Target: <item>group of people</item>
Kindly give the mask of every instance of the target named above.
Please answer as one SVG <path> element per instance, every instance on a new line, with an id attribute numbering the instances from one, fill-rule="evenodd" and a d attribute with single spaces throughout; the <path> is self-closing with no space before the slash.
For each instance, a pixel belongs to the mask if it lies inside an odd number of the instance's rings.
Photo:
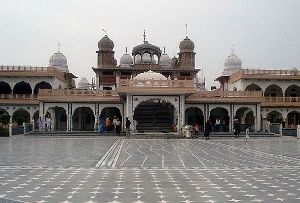
<path id="1" fill-rule="evenodd" d="M 122 127 L 122 123 L 120 119 L 120 118 L 116 117 L 115 115 L 113 119 L 112 122 L 110 118 L 106 118 L 105 120 L 102 118 L 99 119 L 98 130 L 99 133 L 108 132 L 114 132 L 118 135 L 120 135 Z M 126 118 L 126 122 L 124 127 L 125 127 L 126 132 L 126 136 L 130 136 L 131 123 L 128 118 Z"/>
<path id="2" fill-rule="evenodd" d="M 45 117 L 39 117 L 38 121 L 37 122 L 38 130 L 41 131 L 49 131 L 53 130 L 53 125 L 52 118 L 49 116 Z"/>

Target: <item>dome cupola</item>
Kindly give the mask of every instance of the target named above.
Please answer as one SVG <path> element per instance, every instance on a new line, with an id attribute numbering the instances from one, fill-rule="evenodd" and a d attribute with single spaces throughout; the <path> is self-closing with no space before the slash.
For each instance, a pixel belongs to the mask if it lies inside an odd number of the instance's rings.
<path id="1" fill-rule="evenodd" d="M 157 72 L 154 72 L 150 70 L 146 72 L 144 72 L 139 74 L 132 79 L 137 80 L 167 80 L 167 78 L 163 75 Z"/>
<path id="2" fill-rule="evenodd" d="M 223 72 L 222 75 L 231 75 L 236 72 L 242 69 L 242 62 L 240 58 L 234 54 L 234 50 L 232 50 L 232 52 L 230 56 L 228 56 L 224 63 L 224 65 L 225 67 Z"/>
<path id="3" fill-rule="evenodd" d="M 114 44 L 112 40 L 107 37 L 109 36 L 105 35 L 98 43 L 98 47 L 100 51 L 112 51 L 114 47 Z"/>
<path id="4" fill-rule="evenodd" d="M 51 56 L 49 60 L 49 65 L 50 67 L 54 67 L 58 70 L 64 72 L 69 72 L 68 69 L 67 58 L 63 55 L 65 54 L 61 53 L 59 50 Z"/>
<path id="5" fill-rule="evenodd" d="M 127 46 L 126 49 L 126 53 L 121 57 L 120 62 L 120 66 L 123 67 L 129 67 L 133 64 L 133 60 L 132 56 L 130 56 L 127 52 Z"/>
<path id="6" fill-rule="evenodd" d="M 160 66 L 163 68 L 167 68 L 172 66 L 172 60 L 165 52 L 165 46 L 164 48 L 164 52 L 161 56 L 160 61 Z"/>
<path id="7" fill-rule="evenodd" d="M 79 82 L 78 83 L 78 89 L 89 89 L 89 83 L 87 79 L 85 78 L 81 78 Z"/>
<path id="8" fill-rule="evenodd" d="M 191 41 L 186 35 L 186 38 L 180 42 L 179 46 L 180 52 L 193 52 L 195 46 L 194 45 L 193 41 Z"/>

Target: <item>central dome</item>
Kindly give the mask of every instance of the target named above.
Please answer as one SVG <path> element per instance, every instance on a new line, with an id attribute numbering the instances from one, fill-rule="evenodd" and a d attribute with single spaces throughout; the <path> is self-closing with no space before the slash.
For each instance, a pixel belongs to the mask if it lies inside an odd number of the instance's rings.
<path id="1" fill-rule="evenodd" d="M 160 56 L 161 55 L 161 51 L 159 47 L 156 46 L 149 43 L 147 42 L 149 41 L 144 41 L 144 43 L 139 45 L 135 46 L 132 51 L 132 55 L 135 56 L 137 54 L 142 54 L 146 52 L 151 53 L 156 54 Z"/>
<path id="2" fill-rule="evenodd" d="M 67 58 L 59 51 L 58 51 L 52 55 L 49 60 L 49 66 L 54 67 L 58 70 L 64 72 L 68 72 Z"/>
<path id="3" fill-rule="evenodd" d="M 167 78 L 163 75 L 157 72 L 154 72 L 150 70 L 146 72 L 144 72 L 139 74 L 132 79 L 137 80 L 167 80 Z"/>
<path id="4" fill-rule="evenodd" d="M 233 53 L 225 60 L 224 65 L 225 67 L 223 72 L 222 75 L 231 75 L 236 72 L 242 69 L 242 62 L 240 58 Z"/>

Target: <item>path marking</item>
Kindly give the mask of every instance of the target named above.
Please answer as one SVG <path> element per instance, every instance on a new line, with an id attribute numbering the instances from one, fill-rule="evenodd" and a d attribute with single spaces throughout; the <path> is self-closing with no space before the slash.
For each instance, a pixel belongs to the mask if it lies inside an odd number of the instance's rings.
<path id="1" fill-rule="evenodd" d="M 104 163 L 106 164 L 108 160 L 107 159 L 111 152 L 117 145 L 120 141 L 120 139 L 118 139 L 111 147 L 102 157 L 95 166 L 95 168 L 99 168 L 101 164 L 102 166 L 103 164 Z"/>

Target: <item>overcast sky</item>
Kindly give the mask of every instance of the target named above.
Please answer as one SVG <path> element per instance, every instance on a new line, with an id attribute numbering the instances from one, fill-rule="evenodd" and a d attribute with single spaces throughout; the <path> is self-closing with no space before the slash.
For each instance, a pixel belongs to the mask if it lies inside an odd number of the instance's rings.
<path id="1" fill-rule="evenodd" d="M 236 54 L 241 58 L 244 68 L 289 69 L 300 66 L 300 0 L 294 0 L 0 0 L 0 64 L 7 65 L 29 65 L 48 66 L 50 56 L 57 50 L 57 42 L 62 44 L 61 51 L 67 56 L 70 71 L 79 77 L 87 77 L 89 81 L 94 74 L 91 67 L 95 67 L 97 58 L 96 53 L 98 42 L 104 34 L 101 29 L 107 30 L 109 36 L 115 43 L 115 56 L 118 61 L 127 46 L 131 53 L 133 47 L 141 43 L 143 39 L 143 30 L 146 29 L 148 41 L 160 47 L 166 47 L 166 51 L 171 57 L 179 51 L 178 45 L 185 36 L 185 24 L 188 24 L 188 37 L 195 42 L 196 62 L 197 68 L 203 69 L 208 85 L 213 85 L 212 81 L 223 71 L 225 58 L 230 54 L 231 45 L 234 44 Z"/>

